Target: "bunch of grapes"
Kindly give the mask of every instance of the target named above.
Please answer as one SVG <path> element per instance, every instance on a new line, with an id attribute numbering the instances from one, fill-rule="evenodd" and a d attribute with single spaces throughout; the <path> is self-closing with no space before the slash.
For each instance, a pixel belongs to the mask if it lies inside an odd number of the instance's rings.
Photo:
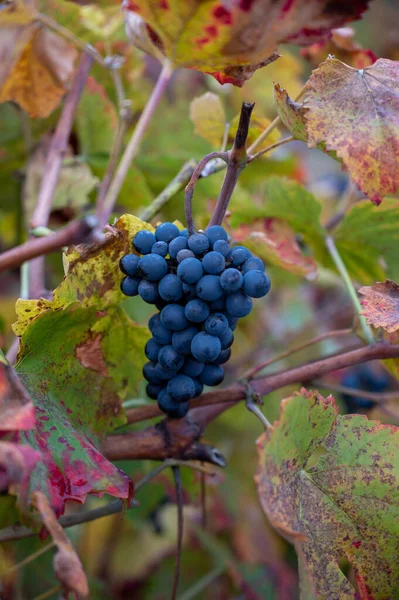
<path id="1" fill-rule="evenodd" d="M 253 298 L 264 297 L 270 290 L 270 280 L 266 274 L 263 262 L 243 246 L 230 247 L 226 231 L 219 225 L 210 226 L 205 232 L 195 233 L 189 236 L 187 230 L 180 231 L 174 223 L 159 224 L 154 233 L 143 229 L 134 236 L 133 247 L 141 256 L 129 253 L 121 258 L 120 267 L 125 276 L 121 284 L 121 291 L 128 296 L 139 295 L 146 302 L 155 305 L 159 312 L 150 318 L 148 325 L 153 337 L 146 343 L 145 352 L 149 362 L 144 366 L 143 373 L 148 383 L 146 390 L 149 397 L 158 401 L 159 408 L 172 418 L 183 418 L 189 409 L 189 400 L 201 395 L 204 386 L 216 386 L 224 380 L 223 364 L 229 360 L 237 321 L 251 312 Z"/>

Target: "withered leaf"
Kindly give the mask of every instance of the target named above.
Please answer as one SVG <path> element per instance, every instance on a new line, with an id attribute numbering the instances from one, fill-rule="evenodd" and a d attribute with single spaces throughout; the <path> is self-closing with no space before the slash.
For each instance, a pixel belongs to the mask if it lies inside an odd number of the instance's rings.
<path id="1" fill-rule="evenodd" d="M 389 333 L 393 333 L 399 329 L 399 286 L 394 282 L 390 280 L 383 282 L 378 282 L 371 286 L 365 286 L 359 289 L 359 293 L 365 297 L 361 301 L 363 308 L 362 314 L 366 317 L 367 322 L 375 327 L 381 327 Z"/>

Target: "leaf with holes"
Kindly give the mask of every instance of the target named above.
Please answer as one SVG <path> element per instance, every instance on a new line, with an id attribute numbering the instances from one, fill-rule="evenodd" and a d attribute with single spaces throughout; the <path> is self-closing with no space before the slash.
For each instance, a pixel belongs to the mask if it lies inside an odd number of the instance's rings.
<path id="1" fill-rule="evenodd" d="M 366 286 L 359 289 L 359 293 L 365 297 L 361 300 L 363 308 L 362 314 L 366 317 L 367 322 L 375 327 L 381 327 L 389 333 L 393 333 L 399 329 L 399 285 L 389 279 L 385 283 L 379 282 L 371 286 Z"/>
<path id="2" fill-rule="evenodd" d="M 284 41 L 306 46 L 328 37 L 331 29 L 359 17 L 368 5 L 367 0 L 357 0 L 351 3 L 341 0 L 332 3 L 327 0 L 279 0 L 273 2 L 269 0 L 212 0 L 205 2 L 198 0 L 124 0 L 124 5 L 128 33 L 132 42 L 145 51 L 157 57 L 166 56 L 177 67 L 194 68 L 211 74 L 221 83 L 232 83 L 241 87 L 257 69 L 270 63 L 278 57 L 277 48 Z"/>
<path id="3" fill-rule="evenodd" d="M 328 149 L 336 151 L 354 180 L 365 194 L 376 204 L 380 203 L 383 196 L 396 193 L 399 183 L 399 63 L 385 59 L 380 59 L 370 67 L 358 70 L 348 66 L 336 59 L 330 58 L 320 65 L 312 74 L 309 80 L 309 90 L 305 98 L 308 141 L 310 148 L 324 141 Z"/>
<path id="4" fill-rule="evenodd" d="M 17 304 L 18 319 L 13 329 L 22 338 L 16 369 L 34 401 L 38 422 L 36 431 L 24 433 L 25 440 L 42 454 L 42 460 L 33 472 L 30 483 L 30 492 L 41 491 L 48 497 L 57 515 L 63 512 L 66 500 L 71 499 L 83 502 L 88 493 L 102 494 L 106 493 L 123 498 L 131 497 L 131 483 L 127 476 L 108 461 L 100 451 L 101 439 L 126 421 L 121 404 L 127 395 L 134 394 L 142 377 L 141 370 L 145 359 L 143 350 L 148 337 L 148 330 L 133 323 L 118 305 L 123 298 L 119 286 L 122 275 L 118 268 L 119 259 L 131 249 L 131 240 L 137 230 L 150 226 L 133 217 L 124 215 L 109 231 L 103 243 L 89 248 L 83 255 L 73 248 L 65 259 L 66 277 L 53 294 L 54 300 L 20 300 Z"/>
<path id="5" fill-rule="evenodd" d="M 324 398 L 316 392 L 302 391 L 282 402 L 280 420 L 257 440 L 260 460 L 256 481 L 262 507 L 275 528 L 294 544 L 303 562 L 304 572 L 310 587 L 320 600 L 335 598 L 342 600 L 368 599 L 383 600 L 396 597 L 399 586 L 399 567 L 396 558 L 399 548 L 399 499 L 397 493 L 399 482 L 399 459 L 397 451 L 399 440 L 399 429 L 359 415 L 339 416 L 333 397 Z M 347 558 L 355 571 L 359 593 L 341 571 L 339 565 L 341 558 Z"/>

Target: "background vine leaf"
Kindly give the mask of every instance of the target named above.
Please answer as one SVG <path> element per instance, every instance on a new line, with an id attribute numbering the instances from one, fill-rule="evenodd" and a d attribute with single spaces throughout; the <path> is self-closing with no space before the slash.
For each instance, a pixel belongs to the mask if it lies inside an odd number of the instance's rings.
<path id="1" fill-rule="evenodd" d="M 309 88 L 303 104 L 309 109 L 306 113 L 308 140 L 310 148 L 324 141 L 328 149 L 335 150 L 360 188 L 375 204 L 379 204 L 384 196 L 395 193 L 399 185 L 399 70 L 397 62 L 386 59 L 380 59 L 370 67 L 358 70 L 348 66 L 336 59 L 330 57 L 313 72 L 308 82 Z"/>
<path id="2" fill-rule="evenodd" d="M 350 4 L 343 1 L 331 3 L 326 0 L 321 2 L 298 0 L 292 2 L 263 0 L 243 0 L 239 2 L 214 0 L 206 3 L 195 0 L 162 1 L 152 0 L 125 0 L 124 5 L 128 20 L 130 11 L 134 14 L 135 23 L 128 27 L 132 43 L 156 56 L 164 55 L 177 67 L 187 67 L 201 70 L 212 75 L 221 83 L 231 83 L 240 86 L 259 68 L 275 60 L 278 46 L 287 41 L 303 45 L 307 45 L 328 37 L 330 30 L 348 21 L 358 18 L 367 7 L 368 1 L 358 0 Z M 143 41 L 144 30 L 143 21 L 147 26 L 148 30 Z"/>
<path id="3" fill-rule="evenodd" d="M 365 297 L 361 301 L 363 308 L 362 314 L 366 317 L 368 323 L 376 327 L 381 327 L 389 333 L 396 332 L 399 328 L 399 287 L 394 281 L 388 280 L 383 283 L 379 282 L 371 286 L 365 286 L 359 289 L 359 293 Z"/>
<path id="4" fill-rule="evenodd" d="M 316 392 L 303 390 L 282 402 L 280 420 L 258 440 L 260 463 L 256 479 L 261 503 L 273 526 L 294 543 L 304 563 L 306 574 L 317 598 L 324 600 L 334 597 L 347 600 L 374 598 L 378 600 L 395 597 L 399 584 L 399 570 L 395 559 L 399 546 L 399 502 L 397 497 L 398 475 L 397 445 L 399 441 L 399 429 L 359 415 L 338 415 L 333 397 L 324 398 Z M 349 561 L 355 571 L 359 594 L 341 570 L 338 563 L 343 556 Z M 312 456 L 318 452 L 322 452 L 319 461 L 312 467 Z"/>

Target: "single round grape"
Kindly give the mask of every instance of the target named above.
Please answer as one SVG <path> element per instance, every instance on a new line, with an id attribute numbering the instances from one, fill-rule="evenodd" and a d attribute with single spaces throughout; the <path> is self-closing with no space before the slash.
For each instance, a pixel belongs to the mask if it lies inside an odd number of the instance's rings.
<path id="1" fill-rule="evenodd" d="M 176 351 L 182 354 L 191 354 L 191 344 L 194 337 L 200 330 L 194 326 L 190 326 L 183 330 L 173 333 L 172 340 L 172 344 Z"/>
<path id="2" fill-rule="evenodd" d="M 176 259 L 177 257 L 178 252 L 184 249 L 187 249 L 188 245 L 187 237 L 185 237 L 181 235 L 179 235 L 170 242 L 169 247 L 169 253 L 171 258 Z"/>
<path id="3" fill-rule="evenodd" d="M 120 269 L 124 274 L 132 277 L 136 276 L 138 272 L 138 268 L 140 257 L 134 254 L 127 254 L 121 258 L 119 263 Z"/>
<path id="4" fill-rule="evenodd" d="M 158 241 L 163 241 L 169 243 L 180 234 L 178 227 L 174 223 L 166 222 L 161 224 L 156 228 L 155 232 L 155 236 Z"/>
<path id="5" fill-rule="evenodd" d="M 231 294 L 227 297 L 226 304 L 226 308 L 228 312 L 231 316 L 241 318 L 247 316 L 251 312 L 252 308 L 252 302 L 251 298 L 241 291 L 238 291 Z"/>
<path id="6" fill-rule="evenodd" d="M 269 292 L 271 285 L 269 277 L 263 272 L 259 270 L 251 270 L 244 274 L 243 290 L 249 297 L 258 298 L 265 296 Z"/>
<path id="7" fill-rule="evenodd" d="M 215 360 L 213 364 L 218 365 L 220 365 L 226 363 L 230 359 L 231 355 L 231 348 L 224 348 L 226 349 L 222 349 L 219 355 Z"/>
<path id="8" fill-rule="evenodd" d="M 209 302 L 215 300 L 219 299 L 223 294 L 223 290 L 220 281 L 220 277 L 215 275 L 204 275 L 198 282 L 196 288 L 197 295 L 201 299 Z"/>
<path id="9" fill-rule="evenodd" d="M 196 288 L 196 284 L 189 284 L 183 283 L 182 286 L 183 293 L 184 299 L 185 301 L 189 301 L 197 298 Z"/>
<path id="10" fill-rule="evenodd" d="M 144 277 L 150 281 L 158 281 L 167 274 L 168 270 L 168 265 L 165 259 L 161 256 L 157 254 L 149 254 L 144 256 L 140 259 L 139 268 Z"/>
<path id="11" fill-rule="evenodd" d="M 183 249 L 178 251 L 176 258 L 178 263 L 181 263 L 184 259 L 189 258 L 195 258 L 195 256 L 193 252 L 191 250 L 187 249 Z"/>
<path id="12" fill-rule="evenodd" d="M 209 240 L 211 248 L 212 247 L 213 247 L 216 242 L 222 240 L 227 242 L 228 238 L 228 234 L 227 233 L 223 227 L 219 225 L 213 225 L 209 227 L 206 229 L 205 234 Z"/>
<path id="13" fill-rule="evenodd" d="M 154 372 L 157 377 L 164 382 L 169 380 L 176 375 L 177 371 L 175 370 L 169 369 L 169 370 L 164 368 L 159 362 L 157 362 L 154 368 Z"/>
<path id="14" fill-rule="evenodd" d="M 183 295 L 182 282 L 175 274 L 169 273 L 162 278 L 159 283 L 158 288 L 159 294 L 167 303 L 175 302 L 179 301 Z"/>
<path id="15" fill-rule="evenodd" d="M 199 378 L 192 378 L 195 386 L 195 393 L 193 397 L 194 398 L 196 398 L 202 394 L 204 385 L 197 379 Z"/>
<path id="16" fill-rule="evenodd" d="M 189 324 L 184 312 L 184 307 L 178 304 L 169 304 L 161 311 L 161 322 L 169 329 L 173 331 L 180 331 L 186 328 Z"/>
<path id="17" fill-rule="evenodd" d="M 210 305 L 211 312 L 221 312 L 225 311 L 226 307 L 226 298 L 223 294 L 220 298 L 211 302 Z"/>
<path id="18" fill-rule="evenodd" d="M 242 273 L 244 274 L 252 270 L 259 270 L 263 272 L 265 271 L 265 267 L 263 262 L 260 258 L 253 256 L 252 256 L 243 263 L 242 268 Z"/>
<path id="19" fill-rule="evenodd" d="M 151 330 L 154 340 L 158 343 L 162 345 L 166 345 L 171 343 L 172 339 L 172 331 L 162 324 L 161 320 L 155 322 Z"/>
<path id="20" fill-rule="evenodd" d="M 188 238 L 188 246 L 191 251 L 195 254 L 200 256 L 209 250 L 210 243 L 208 238 L 205 234 L 199 233 L 195 233 Z"/>
<path id="21" fill-rule="evenodd" d="M 187 228 L 185 228 L 180 231 L 180 235 L 185 237 L 188 238 L 188 232 Z"/>
<path id="22" fill-rule="evenodd" d="M 140 230 L 135 236 L 133 240 L 133 246 L 140 254 L 145 255 L 150 253 L 153 245 L 157 242 L 155 235 L 151 232 L 147 230 Z"/>
<path id="23" fill-rule="evenodd" d="M 221 343 L 221 347 L 223 351 L 224 350 L 228 348 L 232 345 L 234 340 L 234 336 L 233 332 L 229 327 L 224 333 L 219 336 L 219 339 Z"/>
<path id="24" fill-rule="evenodd" d="M 220 283 L 223 289 L 228 293 L 232 293 L 239 290 L 243 283 L 243 277 L 241 273 L 238 269 L 232 268 L 227 268 L 222 274 L 220 278 Z"/>
<path id="25" fill-rule="evenodd" d="M 158 354 L 162 347 L 163 346 L 159 344 L 152 338 L 147 341 L 145 348 L 145 354 L 148 359 L 155 362 L 158 360 Z"/>
<path id="26" fill-rule="evenodd" d="M 250 251 L 246 248 L 242 246 L 238 246 L 233 248 L 232 248 L 228 255 L 227 254 L 227 258 L 231 259 L 232 262 L 234 266 L 238 266 L 242 264 L 248 259 L 252 256 Z"/>
<path id="27" fill-rule="evenodd" d="M 145 364 L 143 368 L 143 375 L 146 380 L 150 383 L 156 384 L 158 385 L 162 384 L 162 378 L 160 378 L 158 374 L 155 371 L 156 362 L 150 361 Z"/>
<path id="28" fill-rule="evenodd" d="M 223 255 L 215 251 L 208 252 L 203 258 L 202 264 L 205 271 L 210 274 L 217 275 L 223 271 L 225 267 L 225 260 Z"/>
<path id="29" fill-rule="evenodd" d="M 187 357 L 185 360 L 183 368 L 183 373 L 188 376 L 191 377 L 198 377 L 203 370 L 205 365 L 204 364 L 204 363 L 197 360 L 191 357 Z"/>
<path id="30" fill-rule="evenodd" d="M 222 254 L 225 258 L 227 255 L 230 250 L 230 246 L 227 241 L 223 240 L 217 240 L 213 245 L 213 250 Z"/>
<path id="31" fill-rule="evenodd" d="M 213 364 L 207 364 L 202 372 L 199 376 L 199 381 L 205 385 L 210 386 L 216 386 L 220 384 L 224 379 L 224 370 L 221 366 Z"/>
<path id="32" fill-rule="evenodd" d="M 127 296 L 135 296 L 138 294 L 138 290 L 139 284 L 141 281 L 141 279 L 136 277 L 132 277 L 126 276 L 126 278 L 125 276 L 121 282 L 120 287 L 120 288 L 123 294 Z"/>
<path id="33" fill-rule="evenodd" d="M 200 323 L 206 320 L 210 313 L 210 310 L 208 304 L 202 300 L 198 299 L 194 299 L 189 301 L 186 305 L 184 310 L 186 316 L 189 321 L 196 323 Z"/>
<path id="34" fill-rule="evenodd" d="M 192 354 L 195 358 L 201 362 L 211 362 L 215 360 L 218 356 L 222 348 L 221 342 L 219 338 L 215 336 L 209 334 L 205 332 L 201 332 L 194 336 L 191 345 L 191 350 Z"/>
<path id="35" fill-rule="evenodd" d="M 138 287 L 138 292 L 141 298 L 147 303 L 151 304 L 155 304 L 159 298 L 158 289 L 158 285 L 156 282 L 144 280 L 141 280 Z"/>
<path id="36" fill-rule="evenodd" d="M 219 313 L 211 313 L 204 323 L 204 327 L 206 332 L 213 335 L 218 336 L 222 335 L 226 331 L 229 326 L 228 319 L 223 314 Z"/>
<path id="37" fill-rule="evenodd" d="M 168 253 L 168 245 L 167 243 L 162 241 L 158 241 L 152 246 L 151 253 L 153 254 L 157 254 L 165 258 Z"/>
<path id="38" fill-rule="evenodd" d="M 189 409 L 189 402 L 176 402 L 170 394 L 165 389 L 160 392 L 158 399 L 158 406 L 160 410 L 167 414 L 168 418 L 174 418 L 179 419 L 184 417 L 187 413 Z"/>
<path id="39" fill-rule="evenodd" d="M 226 313 L 225 315 L 228 321 L 229 327 L 234 331 L 236 328 L 238 322 L 238 318 L 236 317 L 231 316 L 229 313 Z"/>
<path id="40" fill-rule="evenodd" d="M 202 264 L 198 259 L 194 258 L 187 258 L 178 264 L 177 274 L 180 279 L 185 283 L 192 284 L 196 283 L 202 277 L 203 273 L 203 269 Z"/>
<path id="41" fill-rule="evenodd" d="M 159 353 L 158 357 L 158 361 L 162 368 L 166 371 L 178 371 L 183 365 L 184 361 L 184 357 L 175 350 L 172 345 L 167 345 L 162 348 Z"/>
<path id="42" fill-rule="evenodd" d="M 189 400 L 194 397 L 195 391 L 195 385 L 192 379 L 186 375 L 178 374 L 170 380 L 167 385 L 167 392 L 178 402 L 185 402 Z"/>
<path id="43" fill-rule="evenodd" d="M 151 333 L 155 324 L 160 322 L 160 317 L 159 313 L 155 313 L 155 314 L 151 316 L 148 323 L 148 327 Z"/>
<path id="44" fill-rule="evenodd" d="M 158 398 L 159 393 L 164 389 L 164 385 L 158 384 L 148 383 L 146 387 L 146 393 L 148 397 L 154 400 Z"/>

